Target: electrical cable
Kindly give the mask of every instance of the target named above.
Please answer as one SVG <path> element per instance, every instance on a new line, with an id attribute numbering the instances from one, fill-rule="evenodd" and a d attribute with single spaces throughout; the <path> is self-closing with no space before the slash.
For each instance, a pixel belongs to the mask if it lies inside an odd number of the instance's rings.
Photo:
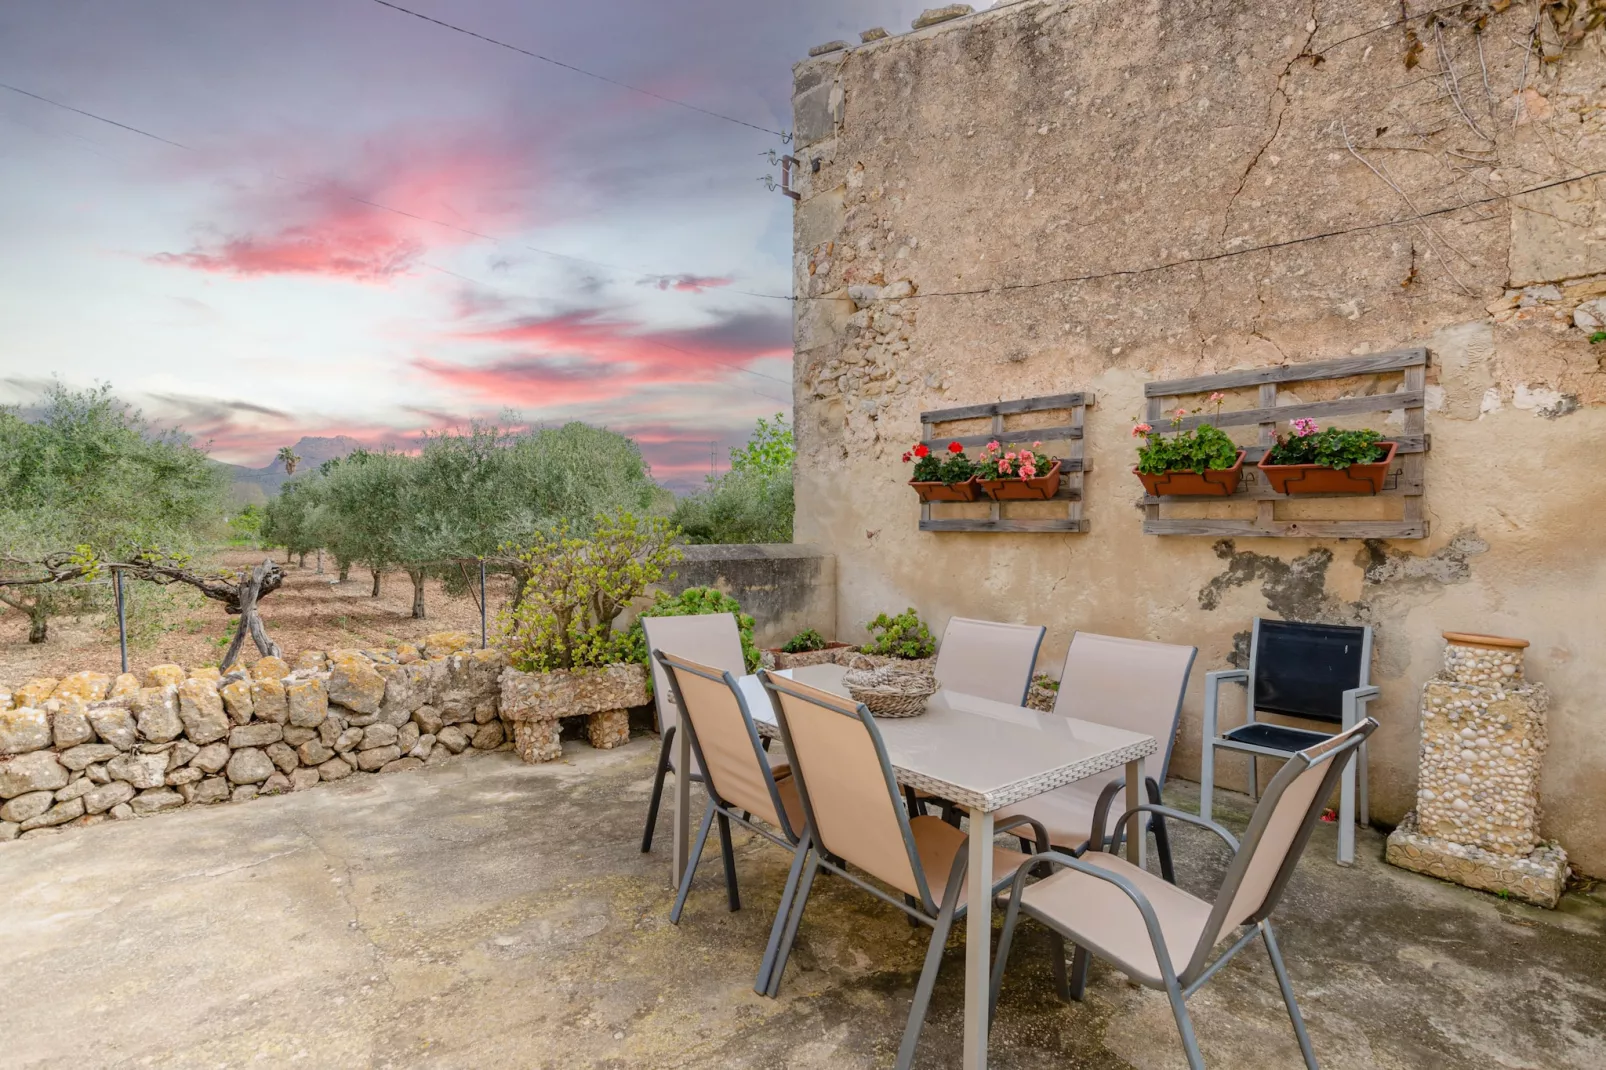
<path id="1" fill-rule="evenodd" d="M 372 0 L 379 5 L 441 27 L 567 70 L 670 104 L 751 129 L 780 137 L 785 143 L 791 140 L 790 134 L 768 128 L 629 84 L 585 69 L 425 14 L 386 0 Z"/>

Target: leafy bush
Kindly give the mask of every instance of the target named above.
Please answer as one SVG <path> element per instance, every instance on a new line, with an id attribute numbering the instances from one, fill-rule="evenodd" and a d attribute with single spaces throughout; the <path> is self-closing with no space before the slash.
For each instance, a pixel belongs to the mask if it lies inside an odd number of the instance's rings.
<path id="1" fill-rule="evenodd" d="M 233 545 L 255 546 L 259 537 L 265 516 L 265 509 L 255 504 L 247 504 L 238 513 L 228 519 L 229 542 Z"/>
<path id="2" fill-rule="evenodd" d="M 572 535 L 567 521 L 560 521 L 552 531 L 536 531 L 525 545 L 505 547 L 528 573 L 521 602 L 503 609 L 497 620 L 513 667 L 526 671 L 590 668 L 633 659 L 626 633 L 614 633 L 614 621 L 650 586 L 666 577 L 666 569 L 683 556 L 673 542 L 676 530 L 663 518 L 644 518 L 623 511 L 598 517 L 589 536 Z"/>
<path id="3" fill-rule="evenodd" d="M 686 541 L 693 544 L 784 543 L 792 541 L 794 510 L 793 481 L 791 471 L 770 474 L 732 471 L 711 484 L 704 492 L 678 499 L 671 517 L 672 523 L 681 530 Z"/>
<path id="4" fill-rule="evenodd" d="M 712 587 L 691 587 L 674 596 L 659 590 L 652 604 L 641 610 L 623 639 L 623 660 L 647 664 L 650 655 L 641 618 L 650 617 L 690 616 L 731 612 L 736 618 L 746 670 L 751 673 L 758 667 L 760 653 L 753 639 L 754 618 L 744 613 L 738 601 Z"/>
<path id="5" fill-rule="evenodd" d="M 806 629 L 788 640 L 780 649 L 785 653 L 801 653 L 822 650 L 828 645 L 826 641 L 815 629 Z"/>
<path id="6" fill-rule="evenodd" d="M 1188 414 L 1187 410 L 1178 407 L 1171 416 L 1172 434 L 1168 439 L 1147 423 L 1139 423 L 1133 427 L 1131 435 L 1145 437 L 1145 444 L 1139 447 L 1139 473 L 1157 474 L 1169 471 L 1190 471 L 1201 473 L 1207 470 L 1222 470 L 1231 468 L 1237 461 L 1238 448 L 1224 432 L 1209 423 L 1202 423 L 1198 428 L 1185 432 L 1179 430 L 1182 421 Z M 1224 394 L 1217 392 L 1210 395 L 1209 400 L 1219 416 Z"/>
<path id="7" fill-rule="evenodd" d="M 1264 463 L 1279 465 L 1314 464 L 1336 469 L 1346 468 L 1353 464 L 1374 463 L 1387 455 L 1387 448 L 1379 445 L 1380 434 L 1371 430 L 1342 430 L 1335 428 L 1319 430 L 1314 419 L 1297 419 L 1292 422 L 1292 435 L 1279 434 Z"/>
<path id="8" fill-rule="evenodd" d="M 912 607 L 891 618 L 883 612 L 867 625 L 874 636 L 871 642 L 861 649 L 863 653 L 906 659 L 930 658 L 936 651 L 936 642 L 928 628 Z"/>

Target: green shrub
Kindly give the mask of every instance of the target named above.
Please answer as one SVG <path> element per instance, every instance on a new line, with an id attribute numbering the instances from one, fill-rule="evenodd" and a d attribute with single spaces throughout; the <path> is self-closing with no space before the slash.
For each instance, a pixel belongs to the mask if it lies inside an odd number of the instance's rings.
<path id="1" fill-rule="evenodd" d="M 1279 434 L 1264 463 L 1275 465 L 1315 464 L 1340 470 L 1353 464 L 1372 463 L 1381 460 L 1387 453 L 1387 448 L 1379 445 L 1380 434 L 1369 429 L 1353 431 L 1334 428 L 1319 430 L 1314 419 L 1297 419 L 1292 422 L 1293 434 L 1287 436 Z"/>
<path id="2" fill-rule="evenodd" d="M 687 542 L 695 544 L 783 543 L 792 541 L 794 511 L 793 480 L 790 470 L 778 472 L 731 471 L 703 491 L 677 500 L 671 519 L 682 532 Z"/>
<path id="3" fill-rule="evenodd" d="M 673 576 L 666 568 L 681 559 L 673 527 L 663 518 L 641 518 L 624 511 L 596 518 L 591 535 L 573 536 L 566 521 L 561 521 L 550 531 L 536 531 L 524 546 L 503 547 L 503 552 L 512 552 L 528 575 L 521 600 L 498 614 L 503 644 L 514 667 L 527 672 L 590 668 L 634 659 L 628 644 L 628 633 L 614 633 L 614 621 L 653 584 Z"/>
<path id="4" fill-rule="evenodd" d="M 891 618 L 883 612 L 867 625 L 874 636 L 871 642 L 861 649 L 863 653 L 906 659 L 930 658 L 936 651 L 936 642 L 928 627 L 912 607 Z"/>
<path id="5" fill-rule="evenodd" d="M 817 651 L 823 649 L 828 645 L 826 641 L 815 629 L 806 629 L 788 640 L 780 649 L 785 653 L 800 653 Z"/>
<path id="6" fill-rule="evenodd" d="M 648 665 L 650 655 L 641 618 L 702 615 L 731 612 L 736 618 L 746 671 L 750 673 L 758 669 L 760 653 L 753 639 L 754 618 L 744 613 L 737 600 L 711 587 L 691 587 L 674 596 L 659 590 L 652 604 L 641 610 L 622 640 L 620 660 Z M 649 674 L 648 685 L 650 690 L 652 681 Z"/>

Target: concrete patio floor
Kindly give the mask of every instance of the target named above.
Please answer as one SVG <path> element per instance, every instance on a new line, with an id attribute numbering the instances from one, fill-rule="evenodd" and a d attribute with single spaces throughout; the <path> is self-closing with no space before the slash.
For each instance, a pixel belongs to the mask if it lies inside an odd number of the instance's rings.
<path id="1" fill-rule="evenodd" d="M 821 880 L 778 1002 L 749 990 L 788 859 L 744 834 L 737 849 L 745 909 L 727 914 L 713 852 L 678 928 L 668 924 L 667 819 L 652 856 L 636 849 L 657 741 L 643 738 L 611 753 L 568 742 L 565 762 L 532 768 L 501 752 L 403 774 L 350 779 L 292 795 L 0 845 L 0 1067 L 864 1067 L 890 1066 L 923 954 L 923 939 L 895 911 L 839 880 Z M 1324 1068 L 1606 1067 L 1606 895 L 1573 895 L 1553 913 L 1459 889 L 1382 865 L 1380 835 L 1362 833 L 1360 864 L 1346 871 L 1333 864 L 1333 827 L 1321 827 L 1281 908 L 1281 941 Z M 1086 1003 L 1067 1007 L 1053 998 L 1042 931 L 1023 927 L 991 1046 L 997 1068 L 1184 1067 L 1165 1000 L 1096 965 Z M 1245 952 L 1190 1003 L 1208 1063 L 1237 1070 L 1299 1066 L 1298 1054 L 1263 953 Z M 917 1064 L 958 1067 L 962 931 L 952 939 Z M 1222 858 L 1213 838 L 1181 831 L 1176 850 L 1183 885 L 1208 889 Z M 1242 827 L 1247 799 L 1222 806 L 1226 824 Z M 1188 785 L 1173 784 L 1171 801 L 1191 809 Z"/>

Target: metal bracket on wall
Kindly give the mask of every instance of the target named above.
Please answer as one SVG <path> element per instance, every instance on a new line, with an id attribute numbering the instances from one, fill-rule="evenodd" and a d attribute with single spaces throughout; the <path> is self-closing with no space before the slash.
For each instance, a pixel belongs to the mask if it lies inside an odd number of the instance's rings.
<path id="1" fill-rule="evenodd" d="M 1038 506 L 1042 503 L 1028 501 L 959 503 L 921 503 L 919 530 L 937 532 L 1088 533 L 1089 524 L 1082 514 L 1084 478 L 1091 465 L 1083 456 L 1084 411 L 1095 402 L 1094 394 L 1077 392 L 921 412 L 922 440 L 929 448 L 940 449 L 955 441 L 966 447 L 981 446 L 994 439 L 1042 441 L 1051 445 L 1066 444 L 1061 460 L 1060 488 L 1050 501 L 1066 503 L 1066 516 L 1003 516 L 1003 509 Z M 1006 427 L 1006 418 L 1024 413 L 1064 411 L 1069 414 L 1067 423 L 1048 426 Z M 937 426 L 989 418 L 991 427 L 985 432 L 937 435 Z M 986 505 L 987 515 L 933 516 L 933 506 L 971 511 Z"/>
<path id="2" fill-rule="evenodd" d="M 1423 515 L 1424 458 L 1431 441 L 1425 430 L 1425 378 L 1428 350 L 1415 348 L 1317 362 L 1246 369 L 1208 376 L 1148 383 L 1146 422 L 1161 430 L 1170 425 L 1165 414 L 1182 398 L 1248 387 L 1258 387 L 1256 407 L 1185 417 L 1176 428 L 1187 431 L 1205 423 L 1221 427 L 1258 425 L 1258 443 L 1245 447 L 1244 474 L 1235 493 L 1229 497 L 1142 496 L 1137 502 L 1145 511 L 1143 530 L 1145 534 L 1227 537 L 1260 537 L 1418 539 L 1428 537 L 1428 523 Z M 1281 519 L 1275 514 L 1278 501 L 1312 501 L 1375 496 L 1369 495 L 1299 495 L 1291 500 L 1268 485 L 1254 466 L 1274 442 L 1278 423 L 1304 417 L 1324 419 L 1331 417 L 1397 410 L 1404 412 L 1400 431 L 1384 436 L 1399 446 L 1384 488 L 1376 497 L 1401 499 L 1400 519 Z M 1402 385 L 1393 392 L 1304 403 L 1278 405 L 1278 385 L 1391 373 L 1402 373 Z M 1254 501 L 1255 518 L 1161 517 L 1162 502 L 1216 503 Z"/>

